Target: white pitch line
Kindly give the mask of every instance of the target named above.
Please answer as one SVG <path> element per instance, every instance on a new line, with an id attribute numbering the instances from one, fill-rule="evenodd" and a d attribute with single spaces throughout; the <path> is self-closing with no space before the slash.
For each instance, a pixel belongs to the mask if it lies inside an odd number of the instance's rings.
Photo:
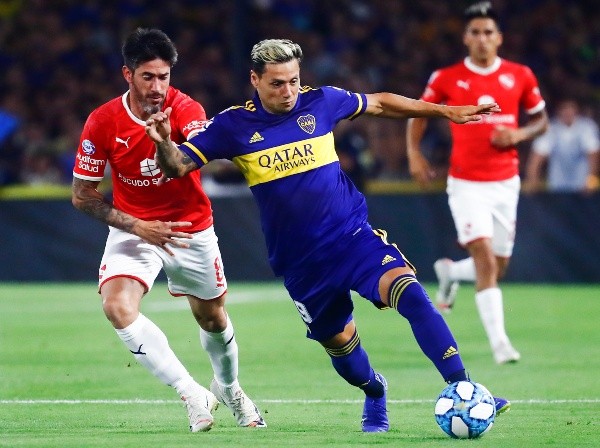
<path id="1" fill-rule="evenodd" d="M 180 400 L 158 400 L 136 399 L 86 399 L 80 400 L 58 399 L 19 399 L 7 400 L 0 400 L 0 405 L 4 405 L 21 404 L 25 405 L 48 404 L 66 404 L 70 405 L 85 404 L 117 404 L 121 405 L 142 404 L 171 404 L 180 403 Z M 348 400 L 330 399 L 332 400 L 312 399 L 256 399 L 254 400 L 261 403 L 282 404 L 361 404 L 365 400 Z M 600 398 L 596 399 L 534 399 L 510 400 L 514 404 L 538 404 L 542 405 L 549 404 L 600 404 Z M 436 400 L 426 399 L 415 399 L 395 400 L 391 399 L 386 401 L 389 404 L 430 404 Z"/>

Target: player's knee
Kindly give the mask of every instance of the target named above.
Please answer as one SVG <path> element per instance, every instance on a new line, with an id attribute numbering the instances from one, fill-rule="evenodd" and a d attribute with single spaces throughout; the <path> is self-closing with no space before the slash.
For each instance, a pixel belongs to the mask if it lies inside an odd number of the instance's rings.
<path id="1" fill-rule="evenodd" d="M 117 294 L 118 295 L 109 295 L 103 298 L 102 304 L 104 313 L 108 320 L 112 323 L 115 328 L 124 328 L 131 324 L 137 317 L 139 313 L 139 310 L 136 304 L 124 298 Z"/>
<path id="2" fill-rule="evenodd" d="M 413 275 L 406 274 L 397 277 L 391 284 L 388 297 L 390 307 L 397 309 L 399 313 L 411 322 L 427 317 L 432 313 L 438 313 L 428 296 L 425 290 Z"/>

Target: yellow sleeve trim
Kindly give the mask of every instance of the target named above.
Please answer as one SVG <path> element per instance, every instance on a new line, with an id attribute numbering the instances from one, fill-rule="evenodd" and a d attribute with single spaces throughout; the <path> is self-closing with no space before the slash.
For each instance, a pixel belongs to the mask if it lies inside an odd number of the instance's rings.
<path id="1" fill-rule="evenodd" d="M 204 165 L 208 163 L 208 160 L 202 153 L 199 149 L 189 142 L 183 142 L 182 145 L 184 145 L 191 149 L 202 161 Z"/>

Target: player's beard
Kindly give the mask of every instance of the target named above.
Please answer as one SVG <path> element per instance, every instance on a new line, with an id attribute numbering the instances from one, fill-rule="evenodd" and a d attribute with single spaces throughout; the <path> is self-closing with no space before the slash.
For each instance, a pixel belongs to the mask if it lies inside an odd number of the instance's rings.
<path id="1" fill-rule="evenodd" d="M 142 105 L 144 112 L 151 115 L 156 113 L 161 110 L 162 110 L 162 106 L 164 102 L 164 100 L 157 104 L 152 104 L 145 102 Z"/>

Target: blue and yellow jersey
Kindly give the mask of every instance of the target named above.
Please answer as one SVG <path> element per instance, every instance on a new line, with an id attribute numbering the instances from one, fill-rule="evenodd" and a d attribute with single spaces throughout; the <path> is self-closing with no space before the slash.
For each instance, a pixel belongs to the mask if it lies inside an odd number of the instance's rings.
<path id="1" fill-rule="evenodd" d="M 340 120 L 355 118 L 366 110 L 366 96 L 333 87 L 312 88 L 302 87 L 293 110 L 285 114 L 273 114 L 264 110 L 257 95 L 243 106 L 237 106 L 225 110 L 206 123 L 203 130 L 179 147 L 201 167 L 212 159 L 229 159 L 237 165 L 244 175 L 259 206 L 263 231 L 265 235 L 271 266 L 277 275 L 297 269 L 307 261 L 316 262 L 326 258 L 328 248 L 336 244 L 342 236 L 353 233 L 367 221 L 367 211 L 365 199 L 341 169 L 334 145 L 333 129 Z"/>

